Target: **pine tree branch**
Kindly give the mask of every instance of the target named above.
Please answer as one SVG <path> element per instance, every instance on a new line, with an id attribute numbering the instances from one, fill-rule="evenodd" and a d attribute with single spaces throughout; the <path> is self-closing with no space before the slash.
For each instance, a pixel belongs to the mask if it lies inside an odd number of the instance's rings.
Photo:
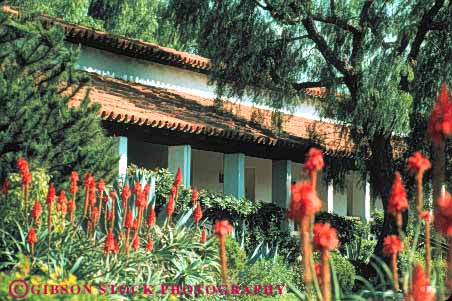
<path id="1" fill-rule="evenodd" d="M 348 31 L 354 34 L 360 33 L 362 30 L 362 28 L 359 28 L 349 24 L 347 20 L 344 20 L 337 17 L 330 16 L 314 15 L 310 15 L 310 18 L 315 21 L 322 22 L 322 23 L 334 25 L 340 28 Z"/>

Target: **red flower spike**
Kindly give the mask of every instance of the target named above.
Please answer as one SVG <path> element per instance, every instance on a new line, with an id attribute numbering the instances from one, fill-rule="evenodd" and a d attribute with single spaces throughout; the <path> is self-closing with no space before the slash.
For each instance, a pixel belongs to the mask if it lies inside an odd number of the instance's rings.
<path id="1" fill-rule="evenodd" d="M 203 245 L 207 240 L 207 235 L 205 226 L 204 226 L 201 233 L 201 237 L 200 241 Z"/>
<path id="2" fill-rule="evenodd" d="M 215 222 L 214 229 L 214 233 L 219 236 L 223 236 L 227 235 L 231 233 L 233 229 L 232 225 L 230 224 L 228 220 L 218 220 Z"/>
<path id="3" fill-rule="evenodd" d="M 148 227 L 152 227 L 156 222 L 156 215 L 154 207 L 152 207 L 150 211 L 147 219 L 146 224 Z"/>
<path id="4" fill-rule="evenodd" d="M 139 194 L 137 193 L 141 192 L 141 185 L 139 181 L 136 181 L 134 185 L 133 192 L 135 194 Z"/>
<path id="5" fill-rule="evenodd" d="M 195 187 L 194 186 L 192 193 L 191 199 L 192 203 L 192 207 L 194 207 L 199 196 L 198 189 Z"/>
<path id="6" fill-rule="evenodd" d="M 33 207 L 31 215 L 36 224 L 39 225 L 40 218 L 42 214 L 42 207 L 38 199 L 36 199 Z"/>
<path id="7" fill-rule="evenodd" d="M 95 205 L 96 201 L 96 196 L 95 191 L 94 189 L 90 189 L 89 191 L 89 195 L 88 202 L 91 207 L 93 207 Z"/>
<path id="8" fill-rule="evenodd" d="M 435 215 L 434 222 L 436 228 L 441 234 L 445 236 L 452 237 L 452 199 L 450 194 L 446 191 L 437 201 L 437 210 Z"/>
<path id="9" fill-rule="evenodd" d="M 392 187 L 389 197 L 388 210 L 391 214 L 396 215 L 408 209 L 408 201 L 405 189 L 399 172 L 396 172 L 395 175 L 394 181 Z"/>
<path id="10" fill-rule="evenodd" d="M 422 219 L 427 223 L 432 221 L 433 220 L 433 216 L 431 212 L 426 210 L 425 211 L 421 211 L 419 215 L 420 218 Z"/>
<path id="11" fill-rule="evenodd" d="M 85 175 L 84 184 L 91 189 L 93 187 L 95 187 L 95 180 L 93 176 L 89 173 L 88 173 L 86 174 Z"/>
<path id="12" fill-rule="evenodd" d="M 418 174 L 418 173 L 422 174 L 427 170 L 431 168 L 431 164 L 429 160 L 425 157 L 423 156 L 421 152 L 417 151 L 412 156 L 408 158 L 408 167 L 409 171 L 414 172 L 412 173 Z"/>
<path id="13" fill-rule="evenodd" d="M 17 162 L 17 166 L 20 171 L 21 174 L 25 174 L 29 173 L 29 170 L 28 163 L 23 157 L 19 157 L 18 161 Z"/>
<path id="14" fill-rule="evenodd" d="M 98 192 L 100 193 L 104 191 L 105 189 L 105 183 L 103 179 L 101 178 L 98 183 L 97 186 Z"/>
<path id="15" fill-rule="evenodd" d="M 113 216 L 113 211 L 111 208 L 109 211 L 108 209 L 107 217 L 107 221 L 111 221 Z"/>
<path id="16" fill-rule="evenodd" d="M 429 119 L 427 131 L 432 141 L 437 144 L 441 143 L 444 137 L 452 135 L 452 106 L 450 94 L 448 90 L 447 84 L 443 83 L 440 90 L 437 100 L 434 106 Z"/>
<path id="17" fill-rule="evenodd" d="M 143 190 L 145 194 L 145 197 L 148 198 L 148 196 L 151 190 L 150 184 L 148 183 L 146 183 Z"/>
<path id="18" fill-rule="evenodd" d="M 132 227 L 133 225 L 133 215 L 131 209 L 129 208 L 126 219 L 124 226 L 124 228 L 128 229 Z"/>
<path id="19" fill-rule="evenodd" d="M 315 248 L 319 250 L 325 250 L 329 251 L 335 249 L 339 246 L 339 242 L 336 229 L 327 224 L 318 223 L 314 225 L 313 234 L 313 243 Z"/>
<path id="20" fill-rule="evenodd" d="M 9 191 L 10 185 L 10 181 L 9 183 L 8 179 L 5 179 L 2 186 L 2 192 L 4 196 L 7 196 Z"/>
<path id="21" fill-rule="evenodd" d="M 120 253 L 119 252 L 119 246 L 116 240 L 115 239 L 113 240 L 114 246 L 113 253 L 116 254 Z"/>
<path id="22" fill-rule="evenodd" d="M 308 152 L 306 160 L 304 166 L 304 170 L 309 172 L 312 171 L 319 171 L 324 167 L 324 163 L 323 154 L 319 149 L 315 148 L 311 148 Z"/>
<path id="23" fill-rule="evenodd" d="M 103 200 L 104 204 L 108 203 L 109 199 L 108 194 L 107 194 L 103 196 Z"/>
<path id="24" fill-rule="evenodd" d="M 109 232 L 107 235 L 105 242 L 104 251 L 105 255 L 107 255 L 111 252 L 114 251 L 115 247 L 115 241 L 114 236 L 112 232 L 113 231 L 109 231 Z"/>
<path id="25" fill-rule="evenodd" d="M 50 183 L 46 200 L 46 203 L 49 205 L 51 205 L 54 201 L 56 197 L 56 195 L 55 188 L 53 183 Z"/>
<path id="26" fill-rule="evenodd" d="M 173 198 L 175 197 L 177 193 L 177 189 L 176 185 L 173 185 L 171 188 L 170 192 L 170 196 L 174 197 Z"/>
<path id="27" fill-rule="evenodd" d="M 146 245 L 145 250 L 145 251 L 149 253 L 150 251 L 151 253 L 154 247 L 154 244 L 151 238 L 149 238 Z"/>
<path id="28" fill-rule="evenodd" d="M 67 199 L 66 195 L 64 191 L 61 191 L 59 196 L 58 199 L 58 204 L 57 209 L 61 212 L 65 214 L 67 211 Z"/>
<path id="29" fill-rule="evenodd" d="M 32 227 L 31 227 L 27 236 L 27 242 L 31 245 L 35 244 L 36 242 L 37 244 L 37 236 L 34 228 Z"/>
<path id="30" fill-rule="evenodd" d="M 138 228 L 138 218 L 134 218 L 132 224 L 132 228 L 130 229 L 135 230 Z"/>
<path id="31" fill-rule="evenodd" d="M 134 239 L 133 240 L 132 247 L 134 250 L 138 250 L 140 247 L 140 240 L 138 235 L 135 235 Z"/>
<path id="32" fill-rule="evenodd" d="M 78 183 L 77 185 L 79 178 L 78 173 L 74 171 L 73 170 L 71 174 L 70 187 L 70 191 L 72 195 L 76 194 L 78 190 Z"/>
<path id="33" fill-rule="evenodd" d="M 452 217 L 452 198 L 450 194 L 447 191 L 439 197 L 437 202 L 438 212 L 440 214 L 448 217 Z"/>
<path id="34" fill-rule="evenodd" d="M 387 256 L 391 256 L 391 255 L 399 253 L 404 247 L 403 243 L 399 238 L 397 235 L 389 235 L 384 238 L 383 247 L 383 253 Z"/>
<path id="35" fill-rule="evenodd" d="M 171 217 L 174 212 L 175 208 L 175 205 L 174 198 L 173 194 L 170 194 L 170 195 L 166 210 L 167 216 L 168 218 Z"/>
<path id="36" fill-rule="evenodd" d="M 146 202 L 145 193 L 141 191 L 139 191 L 137 195 L 136 203 L 135 204 L 137 208 L 145 208 L 146 206 Z"/>
<path id="37" fill-rule="evenodd" d="M 433 287 L 432 287 L 423 267 L 418 263 L 413 269 L 411 290 L 408 292 L 406 300 L 409 301 L 435 301 L 435 291 Z"/>
<path id="38" fill-rule="evenodd" d="M 194 217 L 195 223 L 197 226 L 199 222 L 202 218 L 203 214 L 201 206 L 199 202 L 198 203 L 197 207 L 194 213 Z"/>
<path id="39" fill-rule="evenodd" d="M 319 285 L 321 286 L 322 284 L 321 270 L 321 266 L 320 263 L 315 263 L 314 266 L 314 271 Z"/>
<path id="40" fill-rule="evenodd" d="M 123 202 L 127 201 L 131 194 L 129 186 L 126 184 L 123 188 L 122 192 L 121 193 L 121 199 Z"/>
<path id="41" fill-rule="evenodd" d="M 311 184 L 309 181 L 299 182 L 291 186 L 291 201 L 289 211 L 289 217 L 296 221 L 300 221 L 303 217 L 308 216 L 312 216 L 316 214 L 322 208 L 322 203 L 313 189 Z"/>
<path id="42" fill-rule="evenodd" d="M 181 183 L 182 185 L 182 175 L 181 168 L 179 167 L 176 174 L 174 182 L 174 184 L 176 187 L 180 185 Z"/>
<path id="43" fill-rule="evenodd" d="M 96 207 L 95 206 L 92 210 L 92 220 L 94 224 L 95 224 L 98 219 L 99 215 L 99 209 Z"/>

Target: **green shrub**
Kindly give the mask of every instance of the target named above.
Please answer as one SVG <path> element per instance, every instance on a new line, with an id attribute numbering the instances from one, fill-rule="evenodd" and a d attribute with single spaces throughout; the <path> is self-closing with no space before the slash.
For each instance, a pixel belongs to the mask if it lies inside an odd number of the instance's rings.
<path id="1" fill-rule="evenodd" d="M 240 284 L 244 285 L 263 284 L 283 284 L 286 286 L 283 298 L 278 297 L 277 300 L 291 300 L 292 296 L 287 293 L 287 283 L 293 283 L 295 277 L 291 271 L 289 266 L 285 263 L 281 257 L 278 257 L 275 261 L 271 260 L 261 259 L 252 265 L 248 265 L 240 274 Z M 261 295 L 253 296 L 253 297 L 247 295 L 246 300 L 265 300 L 269 299 L 274 300 L 277 291 L 275 290 L 273 297 L 264 297 Z"/>
<path id="2" fill-rule="evenodd" d="M 378 238 L 380 235 L 382 231 L 383 224 L 384 218 L 384 212 L 381 210 L 374 210 L 372 213 L 372 221 L 370 225 L 370 232 L 374 237 Z"/>
<path id="3" fill-rule="evenodd" d="M 235 239 L 230 236 L 228 236 L 226 240 L 227 264 L 228 262 L 228 275 L 231 282 L 237 281 L 240 272 L 245 268 L 247 260 L 247 256 L 244 250 L 241 249 L 239 243 Z M 215 249 L 218 250 L 219 248 L 219 240 L 215 238 Z"/>
<path id="4" fill-rule="evenodd" d="M 355 268 L 351 262 L 349 261 L 338 252 L 333 252 L 335 253 L 331 253 L 331 262 L 334 267 L 335 272 L 337 276 L 339 284 L 343 292 L 349 292 L 353 289 L 355 282 L 356 273 Z"/>
<path id="5" fill-rule="evenodd" d="M 358 218 L 352 217 L 341 216 L 337 214 L 333 213 L 324 212 L 320 212 L 316 217 L 315 222 L 329 223 L 332 227 L 336 228 L 341 245 L 344 245 L 359 237 L 363 237 L 367 235 L 368 231 L 368 226 Z"/>

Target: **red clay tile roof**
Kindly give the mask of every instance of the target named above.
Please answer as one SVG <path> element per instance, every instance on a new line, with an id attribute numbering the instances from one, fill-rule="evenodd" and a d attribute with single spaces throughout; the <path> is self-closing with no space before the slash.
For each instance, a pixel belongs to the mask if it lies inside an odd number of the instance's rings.
<path id="1" fill-rule="evenodd" d="M 305 144 L 318 144 L 329 154 L 350 157 L 353 152 L 353 144 L 346 132 L 347 128 L 331 123 L 312 120 L 306 118 L 283 114 L 282 132 L 276 133 L 272 129 L 272 111 L 254 108 L 246 105 L 242 105 L 225 102 L 221 112 L 216 108 L 213 99 L 205 98 L 169 89 L 146 86 L 117 79 L 91 74 L 92 86 L 89 99 L 101 105 L 101 117 L 106 120 L 122 123 L 161 128 L 199 135 L 215 136 L 227 139 L 237 140 L 248 143 L 254 143 L 277 147 Z M 81 99 L 82 91 L 71 104 L 77 104 Z"/>
<path id="2" fill-rule="evenodd" d="M 88 46 L 136 58 L 173 66 L 203 73 L 207 73 L 211 68 L 211 64 L 210 59 L 197 55 L 161 46 L 153 43 L 145 42 L 140 40 L 128 38 L 97 30 L 86 26 L 74 24 L 61 19 L 43 14 L 38 17 L 45 27 L 49 27 L 53 25 L 58 25 L 62 27 L 65 33 L 66 40 L 73 43 L 79 43 Z M 308 88 L 303 91 L 308 95 L 314 97 L 322 97 L 325 92 L 325 88 Z M 15 16 L 20 14 L 19 10 L 6 5 L 2 7 L 3 11 Z"/>

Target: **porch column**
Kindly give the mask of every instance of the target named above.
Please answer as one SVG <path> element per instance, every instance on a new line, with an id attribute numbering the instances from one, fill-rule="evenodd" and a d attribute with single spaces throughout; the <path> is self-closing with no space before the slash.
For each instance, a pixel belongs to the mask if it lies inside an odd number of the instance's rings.
<path id="1" fill-rule="evenodd" d="M 236 197 L 245 197 L 245 155 L 242 153 L 236 153 L 234 154 L 224 154 L 223 166 L 224 174 L 224 189 L 223 187 L 224 194 L 230 194 Z"/>
<path id="2" fill-rule="evenodd" d="M 128 149 L 128 138 L 125 136 L 121 136 L 119 137 L 118 138 L 118 152 L 119 158 L 118 169 L 118 173 L 121 178 L 125 176 L 127 171 L 127 167 L 128 161 L 127 157 Z"/>
<path id="3" fill-rule="evenodd" d="M 191 171 L 191 145 L 178 145 L 176 146 L 168 146 L 168 168 L 170 172 L 174 175 L 176 174 L 179 167 L 181 168 L 182 175 L 183 179 L 182 184 L 186 187 L 190 187 Z"/>
<path id="4" fill-rule="evenodd" d="M 360 179 L 360 174 L 357 172 L 353 172 L 352 192 L 352 211 L 353 215 L 361 217 L 364 221 L 369 222 L 371 215 L 371 207 L 370 188 L 370 184 L 367 180 L 367 176 L 365 179 Z"/>
<path id="5" fill-rule="evenodd" d="M 317 186 L 318 194 L 323 203 L 323 208 L 321 209 L 331 213 L 335 212 L 334 211 L 334 205 L 333 201 L 334 197 L 334 188 L 333 181 L 326 182 L 325 177 L 325 173 L 322 172 L 318 175 L 317 180 Z"/>
<path id="6" fill-rule="evenodd" d="M 285 209 L 289 208 L 290 202 L 290 190 L 292 179 L 292 164 L 290 160 L 272 160 L 272 202 L 280 207 Z M 281 221 L 281 229 L 293 231 L 293 223 L 286 218 Z"/>

